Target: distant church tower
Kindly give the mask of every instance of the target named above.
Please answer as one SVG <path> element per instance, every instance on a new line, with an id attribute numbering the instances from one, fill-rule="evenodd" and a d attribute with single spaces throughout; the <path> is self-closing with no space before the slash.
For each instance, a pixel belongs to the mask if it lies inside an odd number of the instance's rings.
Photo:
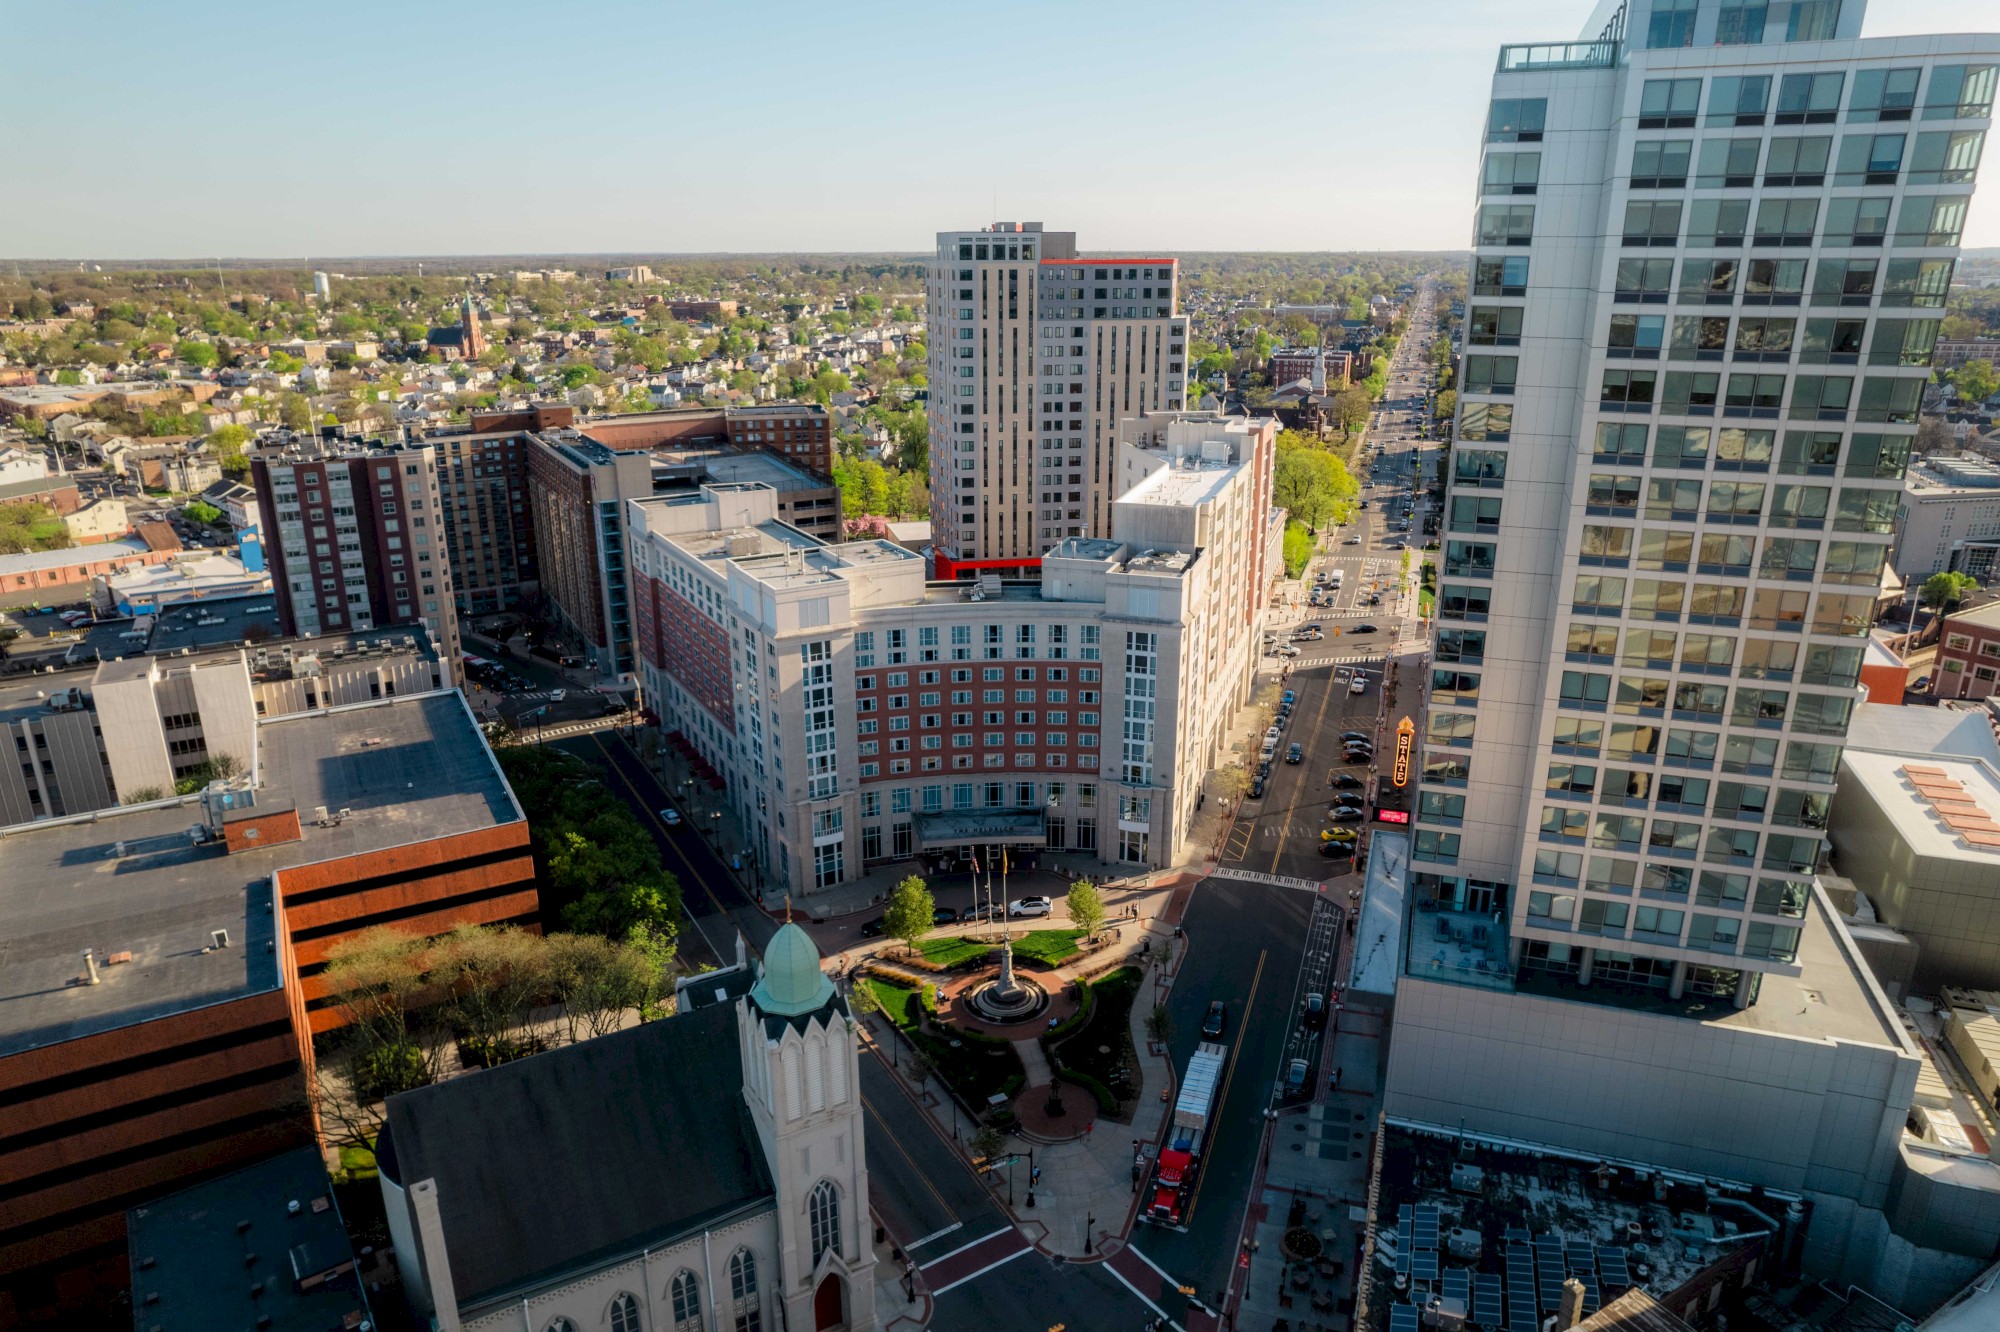
<path id="1" fill-rule="evenodd" d="M 463 299 L 461 309 L 461 319 L 464 329 L 464 354 L 467 360 L 476 360 L 482 353 L 485 346 L 473 297 L 468 293 Z"/>
<path id="2" fill-rule="evenodd" d="M 857 1061 L 858 1044 L 849 1010 L 821 969 L 821 957 L 805 930 L 788 922 L 767 946 L 758 983 L 737 1006 L 745 1098 L 767 1157 L 778 1200 L 778 1245 L 786 1328 L 798 1332 L 875 1328 L 873 1253 Z"/>

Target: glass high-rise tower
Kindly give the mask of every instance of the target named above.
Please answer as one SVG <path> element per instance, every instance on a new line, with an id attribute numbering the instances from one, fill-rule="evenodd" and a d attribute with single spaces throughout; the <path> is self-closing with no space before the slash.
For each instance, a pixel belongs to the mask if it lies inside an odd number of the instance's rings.
<path id="1" fill-rule="evenodd" d="M 1844 737 L 1858 702 L 1864 648 L 1893 537 L 1902 477 L 1993 109 L 2000 39 L 1989 35 L 1862 38 L 1863 0 L 1629 0 L 1601 6 L 1580 41 L 1503 49 L 1483 132 L 1472 265 L 1411 864 L 1413 896 L 1440 909 L 1482 913 L 1505 928 L 1504 957 L 1467 980 L 1500 987 L 1547 979 L 1754 1004 L 1764 977 L 1793 974 Z"/>

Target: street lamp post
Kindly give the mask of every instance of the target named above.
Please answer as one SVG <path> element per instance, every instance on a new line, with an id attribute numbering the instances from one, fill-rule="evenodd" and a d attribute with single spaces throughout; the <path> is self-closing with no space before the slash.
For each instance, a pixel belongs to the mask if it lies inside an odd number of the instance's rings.
<path id="1" fill-rule="evenodd" d="M 718 808 L 710 813 L 710 837 L 712 845 L 719 850 L 719 825 L 722 814 Z"/>
<path id="2" fill-rule="evenodd" d="M 1093 1245 L 1092 1230 L 1094 1226 L 1094 1213 L 1087 1212 L 1084 1239 L 1084 1252 L 1090 1255 L 1093 1251 Z"/>

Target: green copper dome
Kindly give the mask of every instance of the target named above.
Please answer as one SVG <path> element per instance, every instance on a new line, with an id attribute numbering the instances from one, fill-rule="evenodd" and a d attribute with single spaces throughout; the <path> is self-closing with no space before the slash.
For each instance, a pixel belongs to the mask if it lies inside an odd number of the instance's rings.
<path id="1" fill-rule="evenodd" d="M 773 936 L 764 953 L 760 979 L 751 992 L 751 1000 L 761 1012 L 775 1016 L 794 1016 L 815 1011 L 825 1005 L 834 995 L 833 985 L 821 970 L 821 956 L 806 932 L 797 924 L 787 923 Z"/>

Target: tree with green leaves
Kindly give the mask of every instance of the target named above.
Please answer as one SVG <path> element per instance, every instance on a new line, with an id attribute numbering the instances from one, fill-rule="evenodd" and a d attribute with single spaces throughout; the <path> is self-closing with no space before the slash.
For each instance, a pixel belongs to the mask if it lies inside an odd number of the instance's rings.
<path id="1" fill-rule="evenodd" d="M 1932 575 L 1923 582 L 1919 594 L 1920 604 L 1934 610 L 1947 613 L 1956 608 L 1965 596 L 1979 588 L 1978 580 L 1964 573 L 1955 571 L 1944 571 Z"/>
<path id="2" fill-rule="evenodd" d="M 194 500 L 183 506 L 183 513 L 190 521 L 206 525 L 212 525 L 220 522 L 223 517 L 222 510 L 202 500 Z"/>
<path id="3" fill-rule="evenodd" d="M 1079 879 L 1071 888 L 1066 897 L 1066 903 L 1073 926 L 1084 930 L 1086 937 L 1094 939 L 1106 916 L 1106 908 L 1101 892 L 1089 879 Z"/>
<path id="4" fill-rule="evenodd" d="M 1365 389 L 1347 388 L 1335 395 L 1333 409 L 1336 421 L 1344 433 L 1349 434 L 1366 426 L 1372 409 L 1372 402 Z"/>
<path id="5" fill-rule="evenodd" d="M 1273 500 L 1315 533 L 1323 523 L 1343 521 L 1359 488 L 1343 463 L 1331 453 L 1297 436 L 1298 442 L 1287 441 L 1294 431 L 1280 435 L 1274 478 Z"/>
<path id="6" fill-rule="evenodd" d="M 903 941 L 907 950 L 914 951 L 919 942 L 934 928 L 935 902 L 923 878 L 911 874 L 901 880 L 892 891 L 884 915 L 884 930 L 889 936 Z"/>
<path id="7" fill-rule="evenodd" d="M 1315 544 L 1314 537 L 1304 524 L 1295 519 L 1287 520 L 1283 536 L 1282 556 L 1287 578 L 1298 578 L 1311 560 Z"/>
<path id="8" fill-rule="evenodd" d="M 1005 1139 L 999 1130 L 989 1124 L 982 1124 L 972 1137 L 969 1146 L 972 1161 L 977 1165 L 996 1158 L 1004 1145 Z"/>
<path id="9" fill-rule="evenodd" d="M 1992 398 L 1996 392 L 2000 392 L 2000 374 L 1996 374 L 1994 362 L 1988 359 L 1966 361 L 1954 374 L 1953 381 L 1962 400 L 1971 404 L 1982 404 Z"/>
<path id="10" fill-rule="evenodd" d="M 175 345 L 174 352 L 177 359 L 195 367 L 205 369 L 215 366 L 219 358 L 216 348 L 210 343 L 204 341 L 182 340 Z"/>
<path id="11" fill-rule="evenodd" d="M 247 469 L 247 448 L 250 438 L 249 427 L 237 424 L 225 424 L 212 430 L 207 439 L 208 447 L 220 466 L 227 472 L 239 472 Z"/>

